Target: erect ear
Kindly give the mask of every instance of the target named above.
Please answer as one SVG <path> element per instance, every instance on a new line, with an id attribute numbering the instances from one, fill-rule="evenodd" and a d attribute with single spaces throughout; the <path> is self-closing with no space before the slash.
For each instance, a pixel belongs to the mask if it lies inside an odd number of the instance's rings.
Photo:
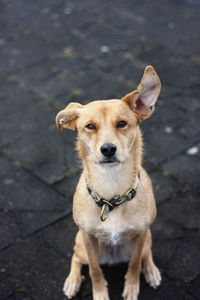
<path id="1" fill-rule="evenodd" d="M 152 114 L 154 110 L 155 104 L 160 93 L 161 85 L 161 83 L 159 78 L 155 70 L 152 66 L 147 66 L 145 70 L 141 81 L 137 89 L 137 90 L 134 91 L 128 94 L 124 97 L 123 96 L 122 101 L 125 101 L 129 106 L 136 114 L 139 121 L 140 122 L 147 118 L 149 118 Z"/>
<path id="2" fill-rule="evenodd" d="M 57 115 L 56 118 L 56 124 L 60 132 L 62 132 L 63 128 L 67 128 L 72 130 L 76 130 L 76 122 L 80 114 L 80 112 L 83 107 L 84 106 L 78 103 L 72 102 L 73 103 L 69 103 L 65 109 L 60 111 Z"/>

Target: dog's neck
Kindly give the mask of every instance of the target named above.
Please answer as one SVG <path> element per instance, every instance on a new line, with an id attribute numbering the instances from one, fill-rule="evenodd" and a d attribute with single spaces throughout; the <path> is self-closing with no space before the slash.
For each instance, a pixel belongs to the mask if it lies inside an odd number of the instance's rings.
<path id="1" fill-rule="evenodd" d="M 109 167 L 95 166 L 92 164 L 83 162 L 84 169 L 83 170 L 86 182 L 101 196 L 108 200 L 117 195 L 121 195 L 127 192 L 127 190 L 133 187 L 135 183 L 136 179 L 141 167 L 142 151 L 142 140 L 140 131 L 138 129 L 138 133 L 133 144 L 130 155 L 124 162 L 118 165 Z"/>

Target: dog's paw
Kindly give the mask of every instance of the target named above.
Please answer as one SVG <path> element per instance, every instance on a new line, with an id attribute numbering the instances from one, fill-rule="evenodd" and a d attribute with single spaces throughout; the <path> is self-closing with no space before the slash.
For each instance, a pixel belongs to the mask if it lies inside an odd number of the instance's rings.
<path id="1" fill-rule="evenodd" d="M 126 300 L 136 300 L 138 299 L 139 289 L 139 284 L 135 285 L 137 284 L 132 284 L 126 281 L 125 284 L 124 289 L 122 295 L 123 299 Z"/>
<path id="2" fill-rule="evenodd" d="M 100 291 L 94 291 L 93 289 L 93 300 L 109 300 L 108 290 L 107 287 L 102 288 Z"/>
<path id="3" fill-rule="evenodd" d="M 152 287 L 155 289 L 160 285 L 162 279 L 161 276 L 159 269 L 154 265 L 151 265 L 153 266 L 147 268 L 147 269 L 143 271 L 145 278 L 146 282 Z"/>
<path id="4" fill-rule="evenodd" d="M 85 278 L 84 276 L 76 277 L 75 277 L 71 275 L 69 275 L 65 281 L 63 289 L 64 294 L 69 298 L 67 299 L 70 299 L 75 296 L 78 292 L 80 288 L 82 282 Z"/>

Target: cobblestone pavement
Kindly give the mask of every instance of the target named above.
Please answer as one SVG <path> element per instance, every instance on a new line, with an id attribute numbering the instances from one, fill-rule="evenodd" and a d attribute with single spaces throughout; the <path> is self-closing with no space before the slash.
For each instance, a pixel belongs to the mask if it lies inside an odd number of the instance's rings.
<path id="1" fill-rule="evenodd" d="M 76 153 L 73 148 L 75 137 L 73 132 L 66 131 L 61 135 L 56 129 L 54 120 L 57 112 L 72 100 L 83 103 L 93 99 L 107 99 L 122 96 L 136 87 L 147 64 L 152 64 L 158 72 L 162 82 L 162 91 L 155 114 L 142 125 L 145 143 L 145 152 L 144 165 L 152 177 L 158 208 L 158 217 L 152 227 L 154 242 L 153 246 L 155 261 L 161 270 L 163 278 L 162 285 L 155 291 L 149 288 L 142 277 L 139 300 L 153 299 L 180 300 L 200 300 L 200 207 L 199 202 L 200 150 L 200 107 L 199 103 L 200 83 L 199 71 L 200 67 L 200 0 L 161 1 L 79 0 L 60 1 L 54 0 L 0 0 L 0 9 L 0 167 L 0 300 L 65 300 L 62 287 L 70 262 L 76 229 L 71 216 L 71 206 L 73 193 L 80 171 Z M 104 267 L 105 276 L 108 280 L 111 299 L 121 299 L 126 264 L 113 267 Z M 91 286 L 87 267 L 85 267 L 86 281 L 75 299 L 92 299 Z"/>

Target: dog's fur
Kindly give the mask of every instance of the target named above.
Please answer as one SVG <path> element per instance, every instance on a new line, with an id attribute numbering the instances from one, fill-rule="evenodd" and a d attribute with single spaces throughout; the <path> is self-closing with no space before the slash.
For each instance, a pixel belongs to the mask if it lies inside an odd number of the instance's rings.
<path id="1" fill-rule="evenodd" d="M 83 171 L 76 189 L 73 204 L 73 215 L 75 222 L 79 228 L 76 238 L 70 273 L 64 284 L 64 293 L 70 299 L 78 292 L 82 281 L 81 270 L 82 264 L 88 264 L 90 277 L 92 281 L 93 295 L 93 300 L 109 300 L 107 285 L 100 264 L 106 263 L 110 264 L 129 260 L 128 270 L 125 279 L 123 298 L 127 300 L 134 300 L 138 299 L 140 271 L 142 271 L 147 282 L 154 288 L 160 285 L 161 279 L 160 273 L 153 261 L 151 248 L 152 243 L 150 227 L 156 216 L 156 207 L 150 178 L 142 166 L 142 139 L 139 127 L 140 122 L 151 116 L 157 99 L 159 95 L 161 86 L 159 78 L 153 67 L 148 66 L 145 71 L 141 82 L 136 90 L 128 94 L 120 100 L 116 99 L 103 101 L 93 101 L 86 105 L 82 105 L 78 103 L 71 103 L 63 110 L 59 112 L 56 118 L 56 122 L 59 129 L 66 128 L 78 131 L 77 148 L 83 163 Z M 109 201 L 113 196 L 125 194 L 129 189 L 133 187 L 138 173 L 140 176 L 136 196 L 130 201 L 124 203 L 111 211 L 104 223 L 100 219 L 101 210 L 88 192 L 85 181 L 100 195 Z M 116 145 L 115 161 L 107 164 L 100 150 L 101 146 L 107 142 Z M 118 126 L 120 120 L 126 121 L 127 125 L 123 127 Z M 92 128 L 87 128 L 88 123 L 94 125 Z"/>

